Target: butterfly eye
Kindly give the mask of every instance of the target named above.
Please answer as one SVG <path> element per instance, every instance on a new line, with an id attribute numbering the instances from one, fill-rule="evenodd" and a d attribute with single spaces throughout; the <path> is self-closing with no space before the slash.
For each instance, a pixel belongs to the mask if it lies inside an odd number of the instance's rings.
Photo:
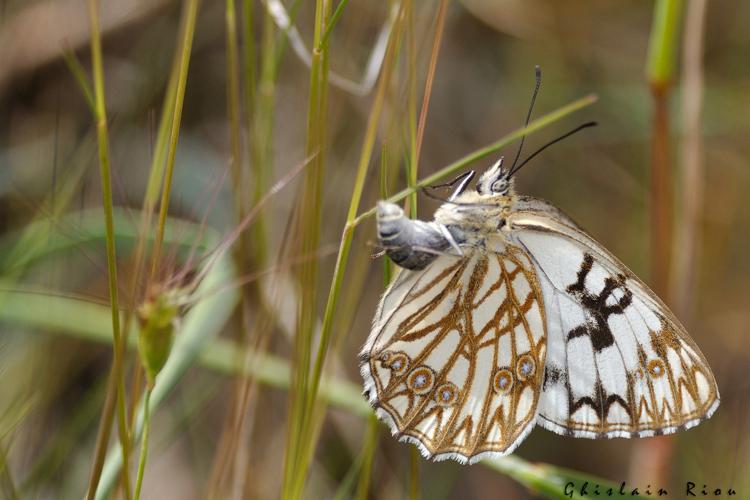
<path id="1" fill-rule="evenodd" d="M 508 182 L 506 179 L 502 178 L 493 182 L 491 186 L 491 191 L 494 193 L 504 193 L 508 188 Z"/>

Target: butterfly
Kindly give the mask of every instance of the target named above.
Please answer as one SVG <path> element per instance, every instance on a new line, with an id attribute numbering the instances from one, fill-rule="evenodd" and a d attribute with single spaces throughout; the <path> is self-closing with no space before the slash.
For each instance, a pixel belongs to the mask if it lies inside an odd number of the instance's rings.
<path id="1" fill-rule="evenodd" d="M 360 355 L 365 394 L 381 419 L 400 440 L 415 444 L 426 458 L 470 463 L 511 453 L 537 425 L 562 435 L 586 438 L 632 438 L 668 434 L 694 426 L 711 416 L 719 405 L 719 391 L 705 357 L 667 306 L 621 262 L 550 202 L 514 193 L 513 176 L 523 164 L 504 169 L 502 158 L 479 177 L 475 190 L 467 189 L 475 173 L 468 172 L 454 181 L 459 186 L 429 222 L 409 219 L 398 205 L 381 201 L 377 208 L 377 234 L 389 258 L 402 269 L 381 298 L 368 339 Z"/>

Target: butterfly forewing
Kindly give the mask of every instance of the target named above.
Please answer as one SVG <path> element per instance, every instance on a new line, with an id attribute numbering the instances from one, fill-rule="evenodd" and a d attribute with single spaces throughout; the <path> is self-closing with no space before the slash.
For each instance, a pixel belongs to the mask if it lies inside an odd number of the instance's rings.
<path id="1" fill-rule="evenodd" d="M 496 244 L 493 250 L 473 249 L 463 257 L 443 255 L 422 271 L 402 271 L 384 295 L 369 339 L 363 351 L 362 368 L 366 391 L 379 414 L 401 438 L 418 444 L 424 455 L 439 459 L 452 458 L 462 462 L 473 462 L 489 454 L 506 454 L 513 450 L 534 425 L 544 372 L 546 353 L 546 320 L 540 285 L 532 262 L 518 247 Z"/>
<path id="2" fill-rule="evenodd" d="M 540 212 L 515 213 L 511 218 L 513 239 L 530 255 L 536 267 L 548 320 L 548 351 L 543 392 L 540 400 L 538 424 L 555 432 L 583 437 L 638 437 L 675 432 L 679 429 L 691 427 L 710 416 L 718 405 L 719 399 L 716 383 L 703 355 L 678 321 L 657 297 L 620 262 L 580 229 Z"/>

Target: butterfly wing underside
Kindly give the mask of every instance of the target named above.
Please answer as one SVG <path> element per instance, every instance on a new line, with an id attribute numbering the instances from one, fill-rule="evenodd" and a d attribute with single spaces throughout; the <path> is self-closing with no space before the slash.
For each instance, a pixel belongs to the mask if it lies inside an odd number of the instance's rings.
<path id="1" fill-rule="evenodd" d="M 548 348 L 545 379 L 539 406 L 538 424 L 557 433 L 589 438 L 642 437 L 669 433 L 696 425 L 711 416 L 719 404 L 719 394 L 714 378 L 703 355 L 680 323 L 660 300 L 618 260 L 575 225 L 540 212 L 514 213 L 510 222 L 514 241 L 530 255 L 536 267 L 547 315 Z"/>
<path id="2" fill-rule="evenodd" d="M 500 251 L 473 251 L 462 258 L 443 255 L 422 271 L 402 270 L 382 298 L 369 339 L 362 352 L 361 369 L 367 393 L 380 418 L 386 421 L 398 438 L 417 444 L 424 455 L 438 460 L 447 458 L 472 463 L 484 457 L 510 453 L 534 426 L 543 377 L 546 352 L 546 323 L 540 287 L 531 261 L 518 247 L 500 245 Z"/>

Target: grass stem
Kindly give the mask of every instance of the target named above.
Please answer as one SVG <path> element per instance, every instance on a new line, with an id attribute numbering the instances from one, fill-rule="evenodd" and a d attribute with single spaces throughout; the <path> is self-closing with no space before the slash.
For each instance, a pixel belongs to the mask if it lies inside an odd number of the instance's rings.
<path id="1" fill-rule="evenodd" d="M 679 45 L 678 36 L 682 21 L 683 0 L 659 0 L 655 3 L 646 68 L 646 75 L 651 93 L 653 110 L 651 135 L 650 238 L 651 287 L 666 303 L 670 304 L 669 291 L 673 227 L 673 207 L 672 170 L 670 152 L 670 134 L 669 103 Z M 631 456 L 630 479 L 646 480 L 654 484 L 668 484 L 673 451 L 673 437 L 662 436 L 649 440 L 636 442 Z"/>
<path id="2" fill-rule="evenodd" d="M 448 0 L 441 0 L 438 10 L 435 32 L 427 74 L 423 96 L 417 132 L 415 157 L 419 160 L 423 141 L 426 121 L 437 65 L 438 56 L 445 25 L 446 14 L 448 5 Z"/>
<path id="3" fill-rule="evenodd" d="M 145 394 L 145 399 L 143 407 L 143 421 L 144 421 L 141 445 L 136 483 L 135 487 L 134 500 L 139 500 L 141 491 L 147 457 L 150 429 L 150 412 L 149 410 L 152 387 L 148 387 Z"/>
<path id="4" fill-rule="evenodd" d="M 408 136 L 409 152 L 408 160 L 405 164 L 407 173 L 407 185 L 412 188 L 416 185 L 418 177 L 417 116 L 417 55 L 414 12 L 414 5 L 412 0 L 404 0 L 406 33 L 407 85 L 407 109 L 406 116 Z M 408 214 L 412 218 L 417 218 L 417 195 L 416 191 L 407 197 Z"/>
<path id="5" fill-rule="evenodd" d="M 479 149 L 455 161 L 432 174 L 422 179 L 413 186 L 405 189 L 390 197 L 387 201 L 394 203 L 401 201 L 414 192 L 425 187 L 436 183 L 451 175 L 460 171 L 472 163 L 490 155 L 524 136 L 542 129 L 577 111 L 594 103 L 598 98 L 594 95 L 588 95 L 556 110 L 532 122 L 527 126 L 518 129 L 489 145 Z M 352 220 L 349 225 L 356 226 L 367 218 L 375 215 L 376 208 L 372 207 Z"/>
<path id="6" fill-rule="evenodd" d="M 166 162 L 165 175 L 163 182 L 157 231 L 157 235 L 154 242 L 150 276 L 150 282 L 156 277 L 168 211 L 177 145 L 179 135 L 187 77 L 199 4 L 199 0 L 187 0 L 185 23 L 183 27 L 183 38 L 180 45 L 180 60 L 171 127 L 169 143 Z"/>
<path id="7" fill-rule="evenodd" d="M 377 125 L 379 121 L 392 68 L 395 58 L 391 56 L 396 48 L 394 43 L 389 43 L 381 78 L 368 120 L 364 142 L 362 147 L 354 186 L 347 217 L 347 222 L 342 235 L 322 322 L 319 345 L 316 356 L 304 409 L 302 414 L 309 418 L 316 402 L 323 368 L 331 339 L 332 328 L 334 323 L 334 315 L 340 294 L 353 236 L 353 228 L 349 224 L 356 215 L 364 188 L 367 170 L 377 134 Z M 301 453 L 302 469 L 306 471 L 313 447 L 313 443 L 305 441 Z M 307 436 L 312 419 L 306 418 L 301 423 L 302 434 Z M 397 24 L 392 33 L 392 40 L 398 39 L 401 23 L 397 20 Z M 307 368 L 307 364 L 302 364 L 301 369 Z"/>
<path id="8" fill-rule="evenodd" d="M 414 446 L 409 446 L 409 469 L 408 492 L 408 496 L 409 500 L 418 500 L 420 497 L 420 463 L 421 457 L 418 449 Z"/>
<path id="9" fill-rule="evenodd" d="M 98 1 L 88 0 L 88 11 L 90 24 L 91 54 L 94 88 L 94 105 L 99 157 L 100 177 L 103 202 L 103 211 L 106 230 L 106 247 L 108 282 L 113 343 L 113 361 L 110 375 L 111 379 L 104 406 L 95 448 L 95 454 L 88 485 L 88 498 L 92 499 L 100 478 L 116 405 L 118 416 L 118 426 L 123 462 L 128 463 L 129 452 L 123 371 L 123 350 L 121 346 L 120 320 L 118 299 L 117 260 L 114 234 L 113 205 L 109 151 L 109 139 L 105 98 L 105 92 Z M 130 498 L 130 483 L 127 468 L 123 468 L 123 485 L 126 498 Z"/>
<path id="10" fill-rule="evenodd" d="M 331 14 L 332 0 L 316 0 L 313 48 L 310 76 L 306 130 L 306 157 L 313 157 L 311 165 L 307 171 L 297 209 L 299 234 L 298 244 L 302 254 L 309 254 L 315 251 L 319 245 L 322 213 L 322 193 L 325 159 L 328 76 L 328 46 L 321 46 L 322 37 Z M 316 297 L 318 269 L 317 261 L 311 260 L 301 265 L 299 270 L 300 298 L 294 347 L 296 378 L 289 411 L 288 432 L 282 493 L 282 498 L 296 499 L 301 496 L 307 472 L 308 459 L 306 453 L 308 437 L 306 431 L 310 423 L 308 410 L 311 406 L 310 401 L 314 401 L 314 393 L 310 389 L 310 366 L 317 313 L 317 302 Z"/>
<path id="11" fill-rule="evenodd" d="M 373 465 L 379 432 L 379 422 L 376 415 L 372 414 L 368 417 L 365 438 L 365 442 L 363 448 L 363 460 L 358 480 L 355 498 L 358 500 L 367 500 L 371 482 Z"/>
<path id="12" fill-rule="evenodd" d="M 703 62 L 705 22 L 708 1 L 704 0 L 687 0 L 686 21 L 683 39 L 683 89 L 681 94 L 682 126 L 683 135 L 680 148 L 680 166 L 681 170 L 679 191 L 680 207 L 678 214 L 675 254 L 670 293 L 678 315 L 685 324 L 689 324 L 694 316 L 694 297 L 701 239 L 701 215 L 704 210 L 705 189 L 702 132 L 702 111 L 704 88 Z"/>

